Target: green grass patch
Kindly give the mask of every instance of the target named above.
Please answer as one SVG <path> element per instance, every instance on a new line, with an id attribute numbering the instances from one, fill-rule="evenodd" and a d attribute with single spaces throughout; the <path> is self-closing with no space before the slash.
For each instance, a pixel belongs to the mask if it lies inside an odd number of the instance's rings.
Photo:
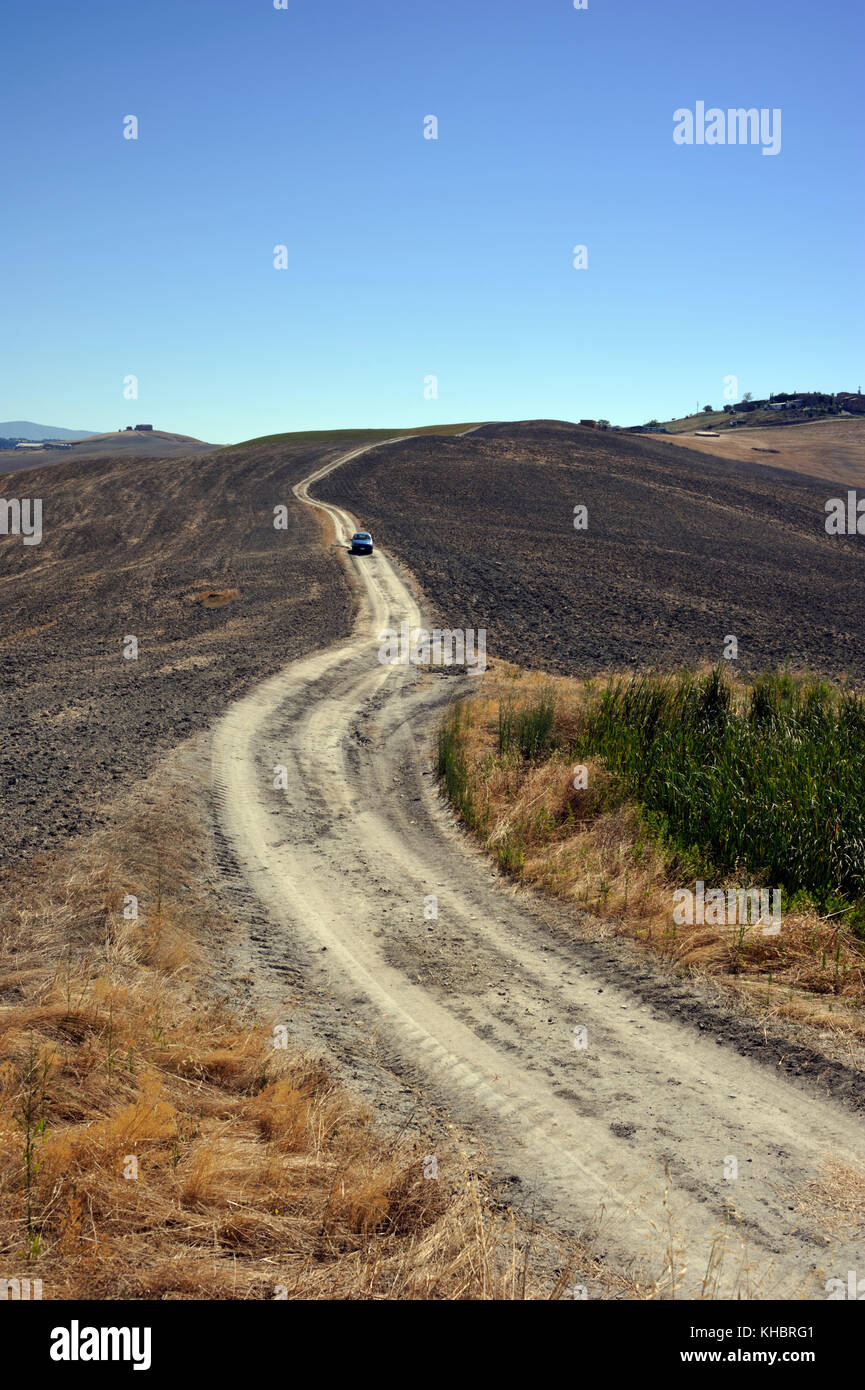
<path id="1" fill-rule="evenodd" d="M 865 730 L 865 703 L 859 695 L 785 673 L 764 674 L 744 696 L 736 694 L 724 670 L 717 668 L 703 678 L 684 673 L 668 678 L 637 677 L 617 680 L 590 701 L 574 755 L 600 757 L 621 791 L 643 807 L 649 824 L 695 868 L 725 872 L 742 870 L 793 895 L 806 895 L 823 910 L 845 912 L 862 927 L 865 896 L 865 760 L 861 755 Z"/>
<path id="2" fill-rule="evenodd" d="M 723 411 L 701 412 L 679 419 L 665 422 L 661 422 L 670 433 L 682 433 L 698 429 L 715 429 L 722 425 L 728 425 L 731 418 L 727 413 Z"/>
<path id="3" fill-rule="evenodd" d="M 450 709 L 439 730 L 437 765 L 438 777 L 443 781 L 448 799 L 470 827 L 476 830 L 481 829 L 471 786 L 471 778 L 465 751 L 465 706 L 460 702 Z"/>
<path id="4" fill-rule="evenodd" d="M 226 449 L 237 449 L 266 444 L 324 443 L 331 441 L 362 443 L 393 438 L 420 435 L 457 435 L 486 422 L 429 425 L 420 427 L 368 428 L 353 428 L 279 433 L 268 436 L 257 437 L 226 447 Z"/>
<path id="5" fill-rule="evenodd" d="M 500 756 L 515 751 L 523 758 L 533 760 L 548 756 L 552 748 L 555 713 L 555 698 L 551 689 L 543 689 L 534 701 L 518 706 L 511 702 L 501 702 L 499 706 L 498 739 Z"/>

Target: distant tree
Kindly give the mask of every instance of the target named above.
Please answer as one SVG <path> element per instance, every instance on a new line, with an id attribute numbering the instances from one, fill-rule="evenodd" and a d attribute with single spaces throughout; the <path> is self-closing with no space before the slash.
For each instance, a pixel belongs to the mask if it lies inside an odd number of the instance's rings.
<path id="1" fill-rule="evenodd" d="M 732 404 L 725 404 L 723 408 L 725 413 L 733 413 L 734 408 Z"/>
<path id="2" fill-rule="evenodd" d="M 743 394 L 742 401 L 749 402 L 753 400 L 753 395 L 750 391 Z"/>
<path id="3" fill-rule="evenodd" d="M 713 413 L 713 407 L 710 405 L 706 405 L 702 408 L 704 413 Z"/>
<path id="4" fill-rule="evenodd" d="M 610 425 L 610 421 L 606 419 L 598 419 L 597 424 L 598 428 L 605 429 L 609 429 Z"/>

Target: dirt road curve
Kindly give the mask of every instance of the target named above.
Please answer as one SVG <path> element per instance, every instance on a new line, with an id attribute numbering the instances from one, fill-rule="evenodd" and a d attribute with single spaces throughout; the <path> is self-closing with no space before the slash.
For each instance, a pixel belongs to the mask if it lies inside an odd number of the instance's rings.
<path id="1" fill-rule="evenodd" d="M 231 854 L 266 917 L 265 950 L 304 963 L 305 987 L 370 1034 L 435 1103 L 482 1138 L 489 1153 L 542 1217 L 567 1230 L 599 1229 L 609 1258 L 629 1262 L 669 1288 L 670 1248 L 681 1280 L 677 1297 L 699 1296 L 707 1270 L 715 1297 L 825 1298 L 825 1279 L 865 1269 L 864 1252 L 844 1236 L 837 1243 L 794 1211 L 790 1190 L 816 1178 L 825 1160 L 855 1164 L 861 1151 L 861 1120 L 674 1018 L 644 984 L 654 967 L 610 964 L 598 969 L 597 951 L 552 930 L 542 910 L 493 872 L 459 834 L 436 794 L 428 752 L 432 729 L 444 703 L 472 679 L 379 663 L 380 629 L 421 622 L 417 602 L 387 555 L 354 560 L 361 604 L 353 637 L 289 666 L 232 706 L 214 729 L 213 778 L 220 827 Z M 343 543 L 356 525 L 349 513 L 308 496 L 314 481 L 363 450 L 355 450 L 296 485 L 297 497 L 326 511 Z M 288 790 L 274 790 L 275 768 L 286 768 Z M 434 894 L 439 918 L 427 921 L 423 908 Z M 587 1047 L 574 1046 L 577 1027 L 585 1027 Z"/>

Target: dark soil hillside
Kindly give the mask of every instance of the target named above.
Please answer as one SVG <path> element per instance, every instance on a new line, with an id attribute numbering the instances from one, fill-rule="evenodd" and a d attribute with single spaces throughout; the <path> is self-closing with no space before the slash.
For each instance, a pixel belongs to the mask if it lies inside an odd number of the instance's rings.
<path id="1" fill-rule="evenodd" d="M 77 461 L 15 474 L 4 495 L 42 499 L 44 539 L 26 547 L 19 536 L 0 536 L 0 689 L 3 735 L 0 745 L 0 862 L 7 862 L 99 823 L 99 805 L 146 774 L 159 754 L 204 725 L 236 695 L 289 660 L 349 631 L 353 603 L 344 575 L 314 516 L 291 497 L 291 484 L 347 445 L 266 443 L 183 460 L 125 459 Z M 288 530 L 275 530 L 273 508 L 288 506 Z M 124 659 L 124 638 L 138 638 L 138 660 Z"/>
<path id="2" fill-rule="evenodd" d="M 487 426 L 463 438 L 420 438 L 369 453 L 317 484 L 317 496 L 348 506 L 362 525 L 410 567 L 448 626 L 485 627 L 490 654 L 567 674 L 617 667 L 668 667 L 719 660 L 728 633 L 739 639 L 739 670 L 755 670 L 785 661 L 865 678 L 862 613 L 865 602 L 865 537 L 829 537 L 825 531 L 825 501 L 839 492 L 838 485 L 752 463 L 718 459 L 659 441 L 541 421 Z M 588 507 L 588 530 L 574 530 L 574 506 Z"/>

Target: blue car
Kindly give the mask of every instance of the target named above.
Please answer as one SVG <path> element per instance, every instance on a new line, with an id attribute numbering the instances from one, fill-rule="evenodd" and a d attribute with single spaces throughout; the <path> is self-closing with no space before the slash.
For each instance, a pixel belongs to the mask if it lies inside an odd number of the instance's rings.
<path id="1" fill-rule="evenodd" d="M 350 552 L 353 554 L 373 554 L 373 542 L 370 533 L 363 531 L 358 531 L 352 536 L 350 546 Z"/>

